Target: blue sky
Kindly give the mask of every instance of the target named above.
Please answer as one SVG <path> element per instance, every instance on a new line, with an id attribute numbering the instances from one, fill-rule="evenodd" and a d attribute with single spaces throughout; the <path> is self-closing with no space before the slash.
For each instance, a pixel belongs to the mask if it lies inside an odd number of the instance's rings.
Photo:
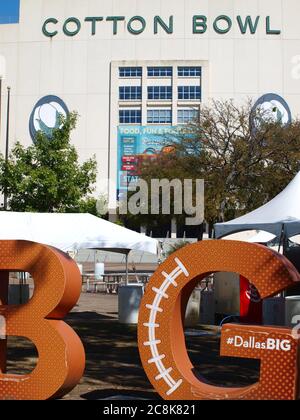
<path id="1" fill-rule="evenodd" d="M 13 23 L 18 23 L 19 21 L 19 14 L 20 0 L 0 0 L 0 24 Z"/>

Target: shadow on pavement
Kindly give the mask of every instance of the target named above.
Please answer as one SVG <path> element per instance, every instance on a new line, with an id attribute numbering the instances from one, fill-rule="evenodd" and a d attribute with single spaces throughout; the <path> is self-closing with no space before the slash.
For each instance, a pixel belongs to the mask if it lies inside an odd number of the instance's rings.
<path id="1" fill-rule="evenodd" d="M 120 400 L 124 399 L 129 400 L 154 400 L 159 398 L 160 397 L 154 398 L 153 392 L 143 392 L 135 391 L 133 396 L 132 392 L 125 390 L 120 390 L 120 391 L 117 396 L 116 394 L 117 394 L 115 389 L 108 389 L 104 390 L 98 390 L 92 391 L 86 394 L 81 395 L 81 398 L 87 400 L 101 400 L 105 399 L 108 400 L 115 399 Z"/>

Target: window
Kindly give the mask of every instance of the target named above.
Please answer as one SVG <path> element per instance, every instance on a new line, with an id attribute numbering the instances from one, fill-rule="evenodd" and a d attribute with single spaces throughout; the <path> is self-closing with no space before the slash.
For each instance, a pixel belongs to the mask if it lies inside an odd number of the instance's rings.
<path id="1" fill-rule="evenodd" d="M 120 87 L 119 90 L 119 99 L 122 100 L 129 100 L 127 101 L 136 100 L 141 100 L 142 98 L 142 91 L 141 87 L 135 86 L 127 86 L 125 87 Z"/>
<path id="2" fill-rule="evenodd" d="M 119 70 L 119 76 L 122 78 L 141 77 L 142 77 L 142 67 L 120 67 Z"/>
<path id="3" fill-rule="evenodd" d="M 200 77 L 202 72 L 201 69 L 202 71 L 201 67 L 178 67 L 178 77 Z"/>
<path id="4" fill-rule="evenodd" d="M 172 67 L 148 67 L 148 77 L 172 77 L 173 73 L 173 71 Z"/>
<path id="5" fill-rule="evenodd" d="M 147 113 L 147 122 L 150 124 L 172 124 L 172 111 L 170 110 L 156 109 L 158 110 L 148 110 Z"/>
<path id="6" fill-rule="evenodd" d="M 178 89 L 178 99 L 181 100 L 200 100 L 201 98 L 201 90 L 200 86 L 179 86 Z"/>
<path id="7" fill-rule="evenodd" d="M 151 100 L 172 100 L 172 87 L 170 86 L 151 86 L 149 87 L 148 88 L 148 99 Z"/>
<path id="8" fill-rule="evenodd" d="M 133 109 L 128 109 L 124 110 L 120 110 L 119 113 L 119 118 L 120 124 L 141 124 L 141 110 Z"/>
<path id="9" fill-rule="evenodd" d="M 197 118 L 198 114 L 199 114 L 197 110 L 195 109 L 185 109 L 181 110 L 178 110 L 178 124 L 185 124 L 189 123 Z"/>

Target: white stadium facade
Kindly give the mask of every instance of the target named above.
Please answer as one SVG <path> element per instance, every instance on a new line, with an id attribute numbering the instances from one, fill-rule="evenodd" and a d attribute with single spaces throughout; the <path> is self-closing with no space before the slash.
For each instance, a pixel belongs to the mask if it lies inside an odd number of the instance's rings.
<path id="1" fill-rule="evenodd" d="M 160 152 L 163 147 L 162 135 L 194 118 L 203 103 L 207 103 L 212 99 L 233 99 L 241 102 L 250 97 L 255 102 L 277 110 L 276 117 L 286 121 L 300 114 L 300 5 L 299 0 L 41 0 L 0 0 L 0 75 L 2 84 L 1 151 L 5 149 L 7 87 L 11 87 L 10 132 L 10 145 L 19 140 L 25 145 L 31 145 L 37 130 L 51 131 L 57 123 L 57 114 L 76 110 L 80 116 L 77 128 L 72 138 L 82 160 L 96 154 L 98 165 L 97 193 L 109 194 L 111 203 L 115 202 L 119 192 L 127 188 L 128 180 L 125 171 L 134 177 L 137 159 Z"/>

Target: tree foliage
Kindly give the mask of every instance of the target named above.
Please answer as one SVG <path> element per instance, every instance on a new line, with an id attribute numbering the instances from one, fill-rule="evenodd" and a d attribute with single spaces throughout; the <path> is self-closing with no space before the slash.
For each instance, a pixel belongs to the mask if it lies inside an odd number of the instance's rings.
<path id="1" fill-rule="evenodd" d="M 78 153 L 70 141 L 71 132 L 76 128 L 77 113 L 71 113 L 65 118 L 61 117 L 61 128 L 53 130 L 51 140 L 41 131 L 37 133 L 34 144 L 26 149 L 21 143 L 17 142 L 11 152 L 7 164 L 1 155 L 0 160 L 0 191 L 7 194 L 10 210 L 15 211 L 48 212 L 73 212 L 96 208 L 96 200 L 89 196 L 93 191 L 96 179 L 97 165 L 94 157 L 80 164 L 78 160 Z"/>
<path id="2" fill-rule="evenodd" d="M 244 106 L 236 106 L 233 101 L 215 101 L 209 106 L 202 106 L 199 118 L 177 132 L 175 137 L 164 139 L 165 143 L 174 147 L 174 153 L 161 153 L 156 160 L 144 164 L 140 171 L 143 179 L 147 181 L 150 188 L 151 179 L 205 179 L 205 218 L 207 222 L 212 223 L 219 221 L 225 221 L 244 214 L 266 203 L 282 190 L 300 169 L 300 121 L 296 120 L 285 126 L 279 121 L 275 122 L 262 112 L 255 115 L 252 114 L 253 105 L 250 100 Z M 153 223 L 153 216 L 143 217 L 145 223 Z M 159 216 L 156 221 L 164 220 Z"/>

